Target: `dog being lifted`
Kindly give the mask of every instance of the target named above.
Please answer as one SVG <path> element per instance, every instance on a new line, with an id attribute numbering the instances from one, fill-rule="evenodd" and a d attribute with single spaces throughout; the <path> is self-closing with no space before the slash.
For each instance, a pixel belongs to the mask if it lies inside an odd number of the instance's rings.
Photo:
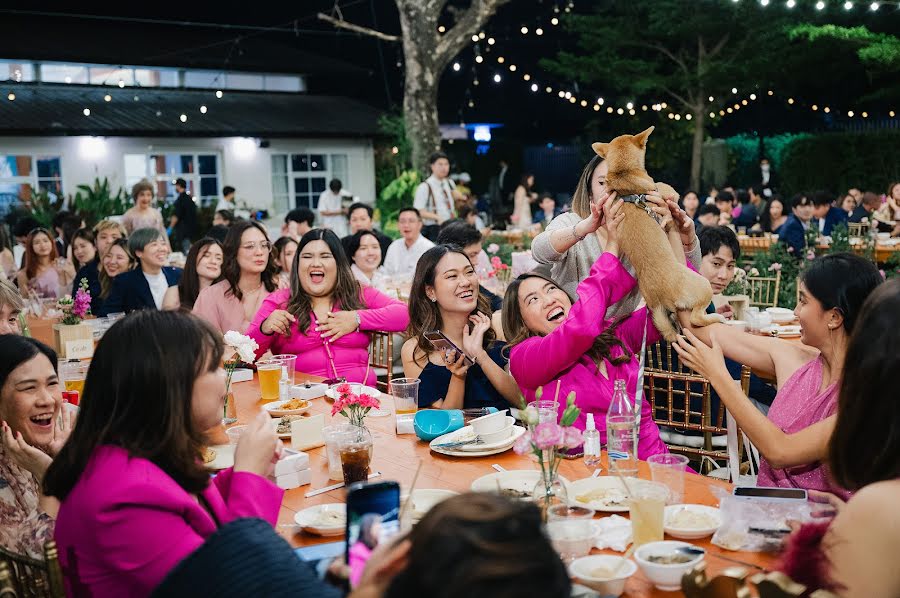
<path id="1" fill-rule="evenodd" d="M 645 169 L 645 155 L 647 140 L 654 126 L 636 135 L 621 135 L 609 142 L 592 144 L 593 150 L 606 160 L 609 169 L 606 181 L 607 188 L 617 192 L 618 197 L 626 200 L 622 207 L 625 213 L 619 245 L 636 270 L 639 289 L 653 315 L 654 324 L 663 337 L 670 342 L 676 340 L 678 332 L 673 324 L 678 310 L 691 310 L 690 321 L 693 326 L 705 326 L 722 320 L 719 315 L 705 313 L 712 299 L 712 292 L 709 282 L 703 277 L 676 260 L 666 234 L 652 216 L 642 207 L 642 194 L 655 188 L 665 199 L 677 198 L 678 194 L 669 185 L 654 182 Z"/>

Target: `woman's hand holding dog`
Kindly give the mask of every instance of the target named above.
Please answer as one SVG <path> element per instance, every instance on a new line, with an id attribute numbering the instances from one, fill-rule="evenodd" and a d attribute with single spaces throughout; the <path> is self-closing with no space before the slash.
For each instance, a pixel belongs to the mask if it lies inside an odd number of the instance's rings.
<path id="1" fill-rule="evenodd" d="M 624 210 L 622 210 L 622 201 L 616 199 L 615 194 L 611 194 L 602 205 L 603 216 L 603 226 L 607 234 L 607 238 L 604 251 L 613 255 L 619 258 L 619 252 L 618 243 L 621 232 L 621 226 L 624 219 Z M 592 204 L 592 210 L 594 209 Z"/>
<path id="2" fill-rule="evenodd" d="M 615 191 L 605 194 L 595 201 L 591 201 L 590 206 L 591 211 L 589 215 L 577 224 L 576 223 L 575 231 L 580 238 L 596 232 L 600 227 L 603 221 L 603 206 L 609 201 L 615 201 L 617 196 Z"/>

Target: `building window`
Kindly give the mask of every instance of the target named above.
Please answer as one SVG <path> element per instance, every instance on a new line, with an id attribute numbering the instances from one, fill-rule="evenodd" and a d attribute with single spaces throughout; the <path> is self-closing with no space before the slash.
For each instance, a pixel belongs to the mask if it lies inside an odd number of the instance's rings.
<path id="1" fill-rule="evenodd" d="M 327 187 L 331 178 L 339 178 L 345 188 L 349 187 L 348 159 L 346 154 L 272 154 L 273 197 L 275 209 L 285 211 L 299 207 L 306 207 L 317 210 L 319 196 Z"/>
<path id="2" fill-rule="evenodd" d="M 20 201 L 31 199 L 33 189 L 42 192 L 46 192 L 54 199 L 63 195 L 61 164 L 61 158 L 57 156 L 33 155 L 0 155 L 0 214 L 5 214 Z"/>
<path id="3" fill-rule="evenodd" d="M 0 81 L 23 82 L 29 82 L 34 81 L 34 69 L 32 63 L 11 61 L 0 61 Z"/>
<path id="4" fill-rule="evenodd" d="M 125 162 L 126 183 L 129 187 L 145 177 L 154 184 L 156 198 L 168 202 L 174 201 L 177 196 L 174 185 L 177 178 L 183 178 L 187 184 L 187 191 L 202 205 L 216 205 L 220 195 L 219 170 L 219 158 L 218 154 L 196 153 L 168 153 L 164 154 L 129 154 L 124 156 Z"/>

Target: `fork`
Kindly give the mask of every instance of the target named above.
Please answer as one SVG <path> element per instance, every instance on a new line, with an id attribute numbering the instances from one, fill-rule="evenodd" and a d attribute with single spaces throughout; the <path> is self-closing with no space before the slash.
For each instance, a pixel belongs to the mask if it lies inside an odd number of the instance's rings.
<path id="1" fill-rule="evenodd" d="M 440 444 L 435 446 L 435 448 L 455 448 L 461 446 L 472 444 L 481 444 L 485 442 L 479 437 L 475 437 L 474 439 L 467 440 Z"/>

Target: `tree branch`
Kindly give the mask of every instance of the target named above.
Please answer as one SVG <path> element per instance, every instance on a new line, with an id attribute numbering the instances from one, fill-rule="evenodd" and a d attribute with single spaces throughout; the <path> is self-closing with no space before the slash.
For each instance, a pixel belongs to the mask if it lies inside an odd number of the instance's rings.
<path id="1" fill-rule="evenodd" d="M 663 86 L 662 88 L 664 92 L 668 94 L 674 98 L 678 101 L 682 103 L 685 108 L 692 108 L 692 103 L 685 99 L 682 95 L 678 93 L 666 86 Z"/>
<path id="2" fill-rule="evenodd" d="M 435 59 L 438 64 L 445 65 L 468 43 L 470 37 L 479 31 L 498 8 L 510 0 L 472 0 L 470 7 L 459 17 L 456 23 L 439 41 L 435 52 Z"/>
<path id="3" fill-rule="evenodd" d="M 707 55 L 707 58 L 714 58 L 723 49 L 730 39 L 730 33 L 726 33 L 713 48 Z"/>
<path id="4" fill-rule="evenodd" d="M 394 42 L 400 41 L 401 38 L 398 36 L 387 34 L 376 30 L 350 23 L 342 19 L 337 19 L 323 13 L 318 13 L 317 19 L 330 23 L 335 27 L 349 30 L 358 33 L 378 38 L 385 41 Z"/>

